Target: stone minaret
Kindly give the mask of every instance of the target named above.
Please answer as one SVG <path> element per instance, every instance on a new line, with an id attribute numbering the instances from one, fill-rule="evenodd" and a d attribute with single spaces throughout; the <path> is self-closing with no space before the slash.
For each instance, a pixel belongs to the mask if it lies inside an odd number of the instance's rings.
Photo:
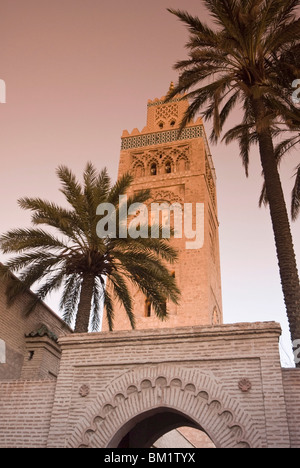
<path id="1" fill-rule="evenodd" d="M 182 293 L 180 305 L 167 304 L 169 319 L 161 323 L 155 316 L 151 304 L 143 294 L 131 288 L 134 301 L 134 309 L 138 329 L 222 324 L 223 320 L 222 309 L 219 241 L 215 171 L 202 120 L 199 118 L 196 122 L 192 122 L 179 134 L 180 122 L 188 106 L 188 100 L 183 96 L 178 95 L 172 101 L 165 103 L 165 97 L 148 101 L 147 111 L 147 125 L 141 132 L 135 128 L 130 134 L 126 129 L 123 133 L 119 169 L 119 177 L 129 171 L 134 177 L 133 192 L 150 187 L 153 202 L 184 205 L 188 203 L 193 205 L 193 224 L 195 228 L 196 203 L 204 204 L 204 243 L 200 249 L 186 249 L 187 238 L 171 239 L 172 244 L 179 250 L 179 262 L 169 268 L 175 276 Z M 115 318 L 115 330 L 123 330 L 130 329 L 130 325 L 123 309 L 116 304 Z M 104 317 L 103 330 L 107 330 L 107 324 Z"/>

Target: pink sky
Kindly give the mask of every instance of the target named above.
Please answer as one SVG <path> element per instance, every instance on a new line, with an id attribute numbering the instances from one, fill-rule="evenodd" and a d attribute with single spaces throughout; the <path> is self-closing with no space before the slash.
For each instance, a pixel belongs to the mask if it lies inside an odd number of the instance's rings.
<path id="1" fill-rule="evenodd" d="M 184 26 L 166 11 L 167 7 L 185 9 L 203 19 L 207 17 L 200 0 L 126 0 L 100 1 L 96 0 L 1 0 L 0 13 L 0 79 L 5 80 L 7 88 L 7 104 L 0 104 L 1 208 L 0 233 L 14 227 L 30 226 L 30 216 L 17 208 L 17 199 L 22 196 L 40 196 L 50 200 L 62 202 L 55 170 L 59 164 L 69 165 L 79 177 L 87 161 L 91 160 L 99 169 L 106 165 L 112 177 L 116 179 L 120 148 L 120 139 L 123 129 L 144 128 L 146 121 L 146 101 L 166 94 L 171 80 L 176 81 L 178 75 L 172 68 L 173 64 L 186 56 L 184 46 L 187 36 Z M 275 320 L 280 322 L 284 330 L 283 348 L 289 349 L 287 326 L 269 214 L 265 209 L 258 210 L 258 199 L 262 182 L 258 153 L 254 150 L 250 170 L 250 178 L 246 180 L 236 147 L 220 145 L 211 148 L 217 172 L 224 316 L 226 322 L 266 321 Z M 282 180 L 289 205 L 293 170 L 300 161 L 296 152 L 287 157 L 281 168 Z M 298 262 L 300 257 L 299 219 L 292 227 Z M 57 310 L 56 299 L 50 297 L 48 304 Z"/>

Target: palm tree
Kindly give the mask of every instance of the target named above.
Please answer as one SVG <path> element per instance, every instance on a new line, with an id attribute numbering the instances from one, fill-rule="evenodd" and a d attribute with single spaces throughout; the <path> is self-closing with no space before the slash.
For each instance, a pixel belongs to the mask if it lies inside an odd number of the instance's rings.
<path id="1" fill-rule="evenodd" d="M 38 227 L 11 230 L 0 237 L 0 247 L 3 253 L 16 254 L 1 269 L 3 275 L 9 276 L 10 271 L 17 273 L 20 280 L 9 282 L 7 293 L 8 301 L 11 305 L 18 296 L 37 283 L 38 287 L 35 300 L 25 312 L 30 313 L 39 301 L 44 299 L 50 292 L 62 288 L 61 307 L 65 321 L 70 324 L 76 319 L 75 332 L 81 333 L 88 332 L 90 323 L 93 331 L 99 329 L 100 313 L 103 304 L 106 311 L 109 329 L 113 331 L 114 319 L 114 300 L 118 300 L 124 307 L 132 327 L 136 327 L 132 301 L 127 282 L 131 282 L 149 298 L 158 317 L 163 320 L 167 317 L 165 302 L 169 300 L 177 303 L 180 294 L 173 276 L 168 270 L 167 263 L 175 263 L 178 254 L 165 239 L 140 238 L 136 239 L 119 237 L 119 222 L 116 223 L 117 231 L 114 237 L 97 237 L 97 223 L 105 217 L 96 215 L 98 204 L 108 203 L 114 206 L 117 220 L 119 219 L 119 196 L 127 193 L 132 182 L 131 175 L 125 175 L 112 187 L 106 168 L 99 174 L 90 162 L 83 173 L 84 185 L 80 184 L 73 173 L 65 166 L 58 167 L 57 173 L 62 185 L 61 190 L 70 206 L 68 209 L 38 198 L 23 198 L 18 201 L 21 208 L 32 212 L 32 222 L 34 226 L 46 225 L 49 229 L 45 230 Z M 128 197 L 128 204 L 148 202 L 150 195 L 148 189 Z"/>
<path id="2" fill-rule="evenodd" d="M 242 157 L 247 168 L 247 159 L 253 119 L 259 148 L 262 168 L 273 228 L 283 291 L 291 332 L 292 340 L 300 339 L 300 291 L 299 278 L 287 210 L 277 164 L 273 140 L 273 129 L 274 115 L 279 113 L 278 109 L 273 113 L 271 103 L 284 99 L 277 73 L 280 60 L 281 73 L 291 65 L 285 58 L 288 50 L 297 46 L 300 39 L 300 20 L 296 18 L 296 9 L 300 4 L 300 0 L 203 0 L 217 26 L 213 29 L 185 11 L 169 10 L 187 25 L 191 34 L 187 47 L 189 51 L 189 59 L 178 62 L 175 67 L 180 73 L 179 82 L 169 94 L 168 99 L 184 92 L 190 100 L 190 104 L 181 124 L 182 129 L 200 110 L 206 119 L 213 119 L 213 139 L 218 140 L 232 110 L 239 104 L 244 111 L 243 126 L 243 137 L 240 141 Z"/>
<path id="3" fill-rule="evenodd" d="M 299 215 L 300 211 L 300 164 L 295 167 L 295 172 L 293 176 L 295 180 L 291 195 L 291 216 L 293 221 L 296 221 Z M 300 139 L 299 130 L 298 130 L 296 135 L 293 135 L 283 141 L 276 146 L 275 151 L 275 158 L 279 167 L 283 157 L 287 154 L 293 149 L 300 143 Z M 263 186 L 259 201 L 260 208 L 263 204 L 268 207 L 268 200 L 266 192 L 266 187 L 264 182 Z"/>
<path id="4" fill-rule="evenodd" d="M 299 83 L 300 69 L 300 43 L 296 42 L 279 56 L 274 55 L 274 60 L 272 65 L 277 77 L 277 86 L 280 94 L 274 99 L 269 99 L 269 112 L 274 114 L 273 135 L 275 138 L 280 136 L 281 140 L 277 145 L 275 149 L 275 158 L 279 167 L 284 156 L 297 148 L 300 142 L 300 117 L 298 97 L 300 89 L 296 90 L 295 85 Z M 295 169 L 295 183 L 292 192 L 291 215 L 294 222 L 297 218 L 300 211 L 300 164 Z M 264 184 L 260 200 L 260 207 L 263 203 L 267 205 L 268 201 Z M 251 138 L 252 143 L 258 140 L 255 130 L 254 120 L 253 122 L 253 132 Z M 230 139 L 230 135 L 228 134 L 224 137 Z M 297 100 L 293 99 L 296 93 Z"/>
<path id="5" fill-rule="evenodd" d="M 300 164 L 296 167 L 295 180 L 295 184 L 292 193 L 292 214 L 293 220 L 296 220 L 299 214 L 300 210 Z"/>
<path id="6" fill-rule="evenodd" d="M 294 83 L 300 80 L 296 78 L 300 76 L 300 43 L 296 43 L 278 57 L 274 55 L 272 64 L 270 63 L 277 78 L 277 91 L 276 100 L 272 95 L 267 97 L 265 102 L 268 107 L 269 116 L 272 116 L 272 135 L 275 139 L 281 136 L 281 141 L 275 146 L 275 158 L 279 167 L 283 158 L 293 150 L 297 148 L 300 143 L 300 113 L 296 103 L 291 99 L 295 91 Z M 250 155 L 250 147 L 259 142 L 256 130 L 255 118 L 249 106 L 246 110 L 242 123 L 229 130 L 224 136 L 223 140 L 227 144 L 238 139 L 240 147 L 240 153 L 247 177 Z M 291 217 L 294 222 L 300 214 L 300 165 L 296 165 L 294 174 L 295 182 L 292 190 L 291 205 Z M 265 182 L 264 182 L 259 202 L 259 206 L 268 205 Z M 213 141 L 218 141 L 213 129 L 212 136 Z M 299 91 L 296 91 L 297 97 L 299 97 Z"/>
<path id="7" fill-rule="evenodd" d="M 284 136 L 286 137 L 275 146 L 274 155 L 279 168 L 283 158 L 293 150 L 296 149 L 300 143 L 300 119 L 299 110 L 289 100 L 285 105 L 282 101 L 278 107 L 278 100 L 270 108 L 270 113 L 273 112 L 274 116 L 274 121 L 272 127 L 272 136 L 275 138 Z M 227 131 L 222 140 L 227 144 L 238 140 L 240 148 L 240 154 L 247 178 L 249 175 L 250 149 L 252 145 L 258 144 L 258 135 L 256 131 L 256 127 L 253 115 L 245 115 L 243 123 L 238 125 Z M 300 212 L 300 165 L 296 165 L 293 176 L 295 181 L 291 196 L 291 216 L 293 221 L 296 221 Z M 266 186 L 264 181 L 259 201 L 259 207 L 263 205 L 268 206 L 268 200 L 266 192 Z M 215 139 L 214 131 L 211 138 Z M 292 87 L 290 92 L 289 97 L 292 93 Z M 278 110 L 280 110 L 280 114 L 278 116 Z M 271 101 L 267 104 L 271 105 Z"/>

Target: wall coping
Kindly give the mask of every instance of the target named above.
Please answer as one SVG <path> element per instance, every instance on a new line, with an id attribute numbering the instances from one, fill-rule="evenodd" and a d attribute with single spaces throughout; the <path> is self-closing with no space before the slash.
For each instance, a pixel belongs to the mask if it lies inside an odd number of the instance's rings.
<path id="1" fill-rule="evenodd" d="M 280 324 L 276 322 L 257 322 L 253 323 L 245 323 L 227 324 L 218 326 L 190 327 L 186 327 L 163 329 L 137 330 L 126 331 L 74 334 L 58 338 L 59 345 L 64 349 L 75 346 L 81 346 L 103 344 L 110 344 L 114 345 L 122 343 L 153 341 L 173 341 L 177 342 L 181 339 L 197 339 L 198 341 L 217 340 L 241 340 L 247 337 L 273 335 L 279 339 L 282 332 Z"/>
<path id="2" fill-rule="evenodd" d="M 26 348 L 33 348 L 35 349 L 40 348 L 44 348 L 55 354 L 56 356 L 60 358 L 61 352 L 60 346 L 57 343 L 47 336 L 33 336 L 35 337 L 30 336 L 26 336 L 25 338 Z"/>

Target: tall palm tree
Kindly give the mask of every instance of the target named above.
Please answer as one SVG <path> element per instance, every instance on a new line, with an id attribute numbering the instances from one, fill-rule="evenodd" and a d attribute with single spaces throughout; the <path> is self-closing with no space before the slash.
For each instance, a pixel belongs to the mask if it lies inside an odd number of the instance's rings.
<path id="1" fill-rule="evenodd" d="M 212 28 L 203 23 L 200 19 L 184 11 L 169 10 L 187 25 L 191 34 L 187 47 L 189 51 L 189 59 L 178 62 L 175 67 L 180 73 L 179 82 L 169 94 L 168 100 L 185 91 L 191 102 L 181 124 L 182 129 L 200 110 L 206 119 L 213 119 L 213 139 L 218 139 L 232 110 L 239 104 L 244 112 L 243 128 L 250 130 L 252 117 L 254 122 L 274 234 L 283 291 L 292 339 L 300 339 L 300 291 L 299 278 L 287 210 L 275 155 L 273 139 L 273 128 L 274 114 L 269 103 L 282 100 L 282 90 L 278 82 L 278 59 L 280 58 L 281 72 L 289 66 L 288 60 L 284 60 L 287 51 L 300 43 L 300 20 L 296 18 L 296 10 L 300 4 L 299 0 L 203 0 L 217 27 Z M 250 132 L 245 130 L 241 144 L 242 156 L 247 156 Z"/>
<path id="2" fill-rule="evenodd" d="M 34 226 L 46 225 L 49 229 L 45 230 L 38 227 L 11 230 L 0 237 L 0 247 L 3 253 L 18 254 L 9 260 L 1 270 L 3 275 L 9 275 L 9 271 L 16 272 L 20 280 L 9 282 L 7 293 L 9 304 L 13 303 L 18 296 L 37 283 L 38 287 L 35 300 L 25 312 L 29 313 L 33 310 L 38 301 L 42 300 L 52 291 L 63 288 L 60 306 L 65 320 L 70 325 L 76 317 L 75 332 L 81 333 L 88 332 L 90 323 L 94 332 L 99 329 L 100 312 L 104 304 L 110 331 L 114 328 L 114 300 L 118 300 L 124 307 L 132 327 L 135 328 L 132 299 L 129 292 L 128 281 L 133 283 L 149 298 L 158 317 L 163 320 L 167 318 L 166 299 L 177 303 L 180 294 L 174 278 L 167 268 L 167 263 L 175 263 L 178 254 L 165 239 L 137 238 L 124 238 L 119 235 L 119 196 L 127 193 L 132 182 L 131 175 L 124 175 L 113 187 L 106 169 L 98 173 L 91 163 L 88 163 L 83 175 L 84 181 L 83 185 L 78 182 L 74 174 L 65 166 L 58 167 L 57 173 L 62 185 L 61 190 L 70 206 L 68 209 L 38 198 L 21 198 L 18 205 L 23 209 L 32 211 L 32 222 Z M 97 206 L 103 203 L 108 203 L 114 206 L 117 220 L 115 236 L 98 237 L 97 225 L 102 216 L 97 216 Z M 128 198 L 128 204 L 148 202 L 151 193 L 144 189 Z"/>
<path id="3" fill-rule="evenodd" d="M 298 147 L 300 142 L 300 120 L 299 99 L 300 89 L 296 90 L 297 85 L 300 81 L 300 43 L 296 41 L 291 47 L 278 56 L 274 55 L 274 59 L 272 64 L 274 72 L 277 77 L 277 87 L 279 91 L 279 96 L 269 98 L 269 112 L 274 114 L 273 134 L 275 138 L 279 136 L 280 140 L 275 149 L 275 158 L 279 166 L 284 156 L 290 153 Z M 295 175 L 294 173 L 295 183 L 292 192 L 291 215 L 294 222 L 297 218 L 300 211 L 300 164 L 295 169 Z M 268 202 L 264 183 L 259 205 L 263 203 L 267 206 Z M 253 128 L 253 132 L 251 138 L 252 142 L 259 141 L 255 132 L 255 126 L 252 118 Z M 228 133 L 224 138 L 231 137 Z"/>
<path id="4" fill-rule="evenodd" d="M 294 221 L 296 220 L 299 215 L 300 211 L 300 164 L 294 169 L 296 170 L 295 177 L 295 182 L 294 187 L 292 191 L 292 216 Z"/>
<path id="5" fill-rule="evenodd" d="M 272 116 L 272 136 L 276 139 L 280 136 L 280 140 L 275 149 L 275 158 L 279 167 L 283 157 L 299 147 L 300 141 L 300 119 L 299 102 L 294 102 L 293 97 L 295 93 L 299 101 L 300 88 L 296 92 L 295 83 L 299 83 L 300 69 L 300 42 L 295 42 L 289 49 L 284 51 L 280 56 L 274 54 L 272 63 L 268 62 L 273 71 L 275 77 L 276 75 L 277 94 L 266 96 L 265 103 L 268 108 L 268 112 L 270 117 Z M 250 155 L 250 147 L 259 142 L 258 135 L 256 130 L 255 118 L 250 106 L 246 110 L 242 123 L 232 128 L 224 135 L 223 140 L 227 144 L 238 139 L 240 147 L 240 153 L 247 177 Z M 296 165 L 294 175 L 295 182 L 292 190 L 291 205 L 291 217 L 294 222 L 300 214 L 300 165 Z M 259 202 L 259 206 L 268 205 L 265 182 L 264 182 Z M 214 129 L 212 135 L 212 139 L 217 141 Z"/>

